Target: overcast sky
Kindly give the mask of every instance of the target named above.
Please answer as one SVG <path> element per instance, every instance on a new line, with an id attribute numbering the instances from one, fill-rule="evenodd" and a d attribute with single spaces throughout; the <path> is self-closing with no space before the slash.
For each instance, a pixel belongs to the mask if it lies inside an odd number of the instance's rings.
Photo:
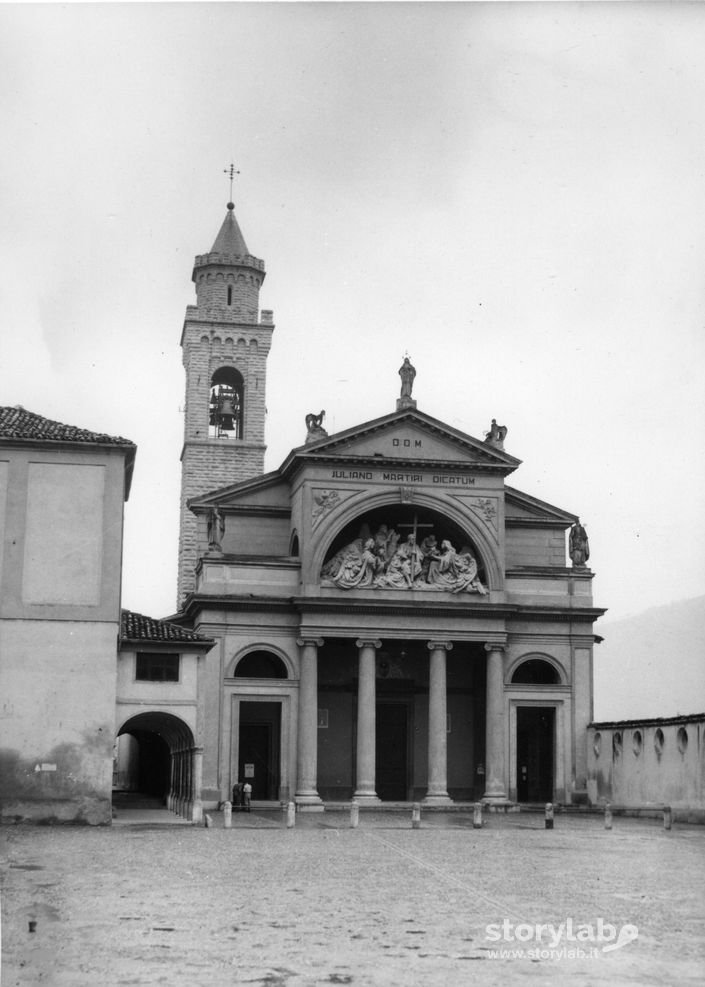
<path id="1" fill-rule="evenodd" d="M 126 436 L 139 445 L 132 495 L 126 509 L 123 605 L 157 616 L 174 612 L 184 380 L 179 342 L 186 304 L 193 303 L 192 257 L 211 248 L 230 196 L 223 168 L 236 161 L 235 211 L 250 251 L 267 263 L 260 307 L 273 309 L 276 325 L 268 379 L 267 469 L 274 469 L 305 436 L 304 415 L 325 408 L 330 432 L 394 411 L 405 350 L 418 370 L 414 392 L 421 410 L 481 439 L 493 416 L 509 428 L 505 449 L 524 462 L 509 483 L 582 517 L 590 535 L 595 599 L 615 620 L 650 606 L 705 593 L 705 494 L 703 485 L 705 304 L 705 9 L 702 4 L 403 4 L 238 4 L 0 6 L 0 263 L 0 400 L 74 425 Z"/>

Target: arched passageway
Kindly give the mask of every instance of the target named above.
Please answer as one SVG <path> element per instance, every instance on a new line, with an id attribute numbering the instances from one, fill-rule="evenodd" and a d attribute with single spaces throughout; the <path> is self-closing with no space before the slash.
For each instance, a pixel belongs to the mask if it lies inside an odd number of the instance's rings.
<path id="1" fill-rule="evenodd" d="M 197 747 L 190 727 L 178 717 L 161 711 L 149 711 L 132 716 L 119 728 L 115 777 L 116 787 L 123 791 L 138 793 L 145 797 L 157 798 L 172 811 L 194 821 L 202 819 L 201 793 L 202 749 Z"/>

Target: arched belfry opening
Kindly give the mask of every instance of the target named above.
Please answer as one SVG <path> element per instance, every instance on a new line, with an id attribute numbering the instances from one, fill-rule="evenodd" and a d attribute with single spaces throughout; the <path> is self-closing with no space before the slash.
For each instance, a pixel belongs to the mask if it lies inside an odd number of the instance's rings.
<path id="1" fill-rule="evenodd" d="M 355 518 L 338 533 L 328 548 L 320 574 L 321 582 L 342 589 L 367 588 L 378 590 L 390 589 L 443 590 L 454 593 L 465 591 L 483 594 L 487 593 L 487 567 L 475 539 L 455 521 L 432 509 L 412 504 L 398 504 L 376 508 Z"/>
<path id="2" fill-rule="evenodd" d="M 209 405 L 209 437 L 243 439 L 244 415 L 244 381 L 241 373 L 235 367 L 220 367 L 213 375 L 211 379 Z"/>

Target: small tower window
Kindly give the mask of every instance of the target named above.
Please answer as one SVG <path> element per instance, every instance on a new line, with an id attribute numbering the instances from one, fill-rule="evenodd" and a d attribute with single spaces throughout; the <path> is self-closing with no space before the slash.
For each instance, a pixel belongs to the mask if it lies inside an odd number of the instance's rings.
<path id="1" fill-rule="evenodd" d="M 243 435 L 244 409 L 244 381 L 239 371 L 232 367 L 222 367 L 213 374 L 211 382 L 209 406 L 209 436 L 219 438 L 232 438 L 241 439 Z"/>
<path id="2" fill-rule="evenodd" d="M 230 306 L 232 305 L 232 287 L 230 284 L 227 288 L 227 305 Z"/>

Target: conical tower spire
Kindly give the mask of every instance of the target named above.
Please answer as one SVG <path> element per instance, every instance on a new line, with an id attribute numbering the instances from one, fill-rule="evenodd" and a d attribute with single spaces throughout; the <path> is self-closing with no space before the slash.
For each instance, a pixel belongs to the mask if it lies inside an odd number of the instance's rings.
<path id="1" fill-rule="evenodd" d="M 223 320 L 244 323 L 256 322 L 258 317 L 259 291 L 265 276 L 264 262 L 250 254 L 234 213 L 234 203 L 228 202 L 226 215 L 210 252 L 206 254 L 196 256 L 192 278 L 196 286 L 197 307 L 207 317 L 218 317 Z"/>
<path id="2" fill-rule="evenodd" d="M 227 205 L 227 212 L 220 230 L 212 247 L 211 252 L 233 257 L 250 255 L 248 249 L 234 213 L 234 203 L 230 201 Z"/>

